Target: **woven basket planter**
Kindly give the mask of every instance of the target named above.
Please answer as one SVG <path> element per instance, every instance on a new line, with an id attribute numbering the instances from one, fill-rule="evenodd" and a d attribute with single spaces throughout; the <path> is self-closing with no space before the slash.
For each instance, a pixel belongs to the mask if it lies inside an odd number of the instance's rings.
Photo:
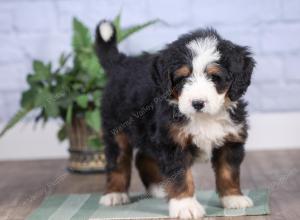
<path id="1" fill-rule="evenodd" d="M 88 146 L 88 135 L 92 133 L 91 129 L 87 125 L 83 117 L 77 116 L 73 118 L 72 123 L 67 130 L 70 147 L 69 149 L 70 155 L 67 167 L 69 171 L 79 173 L 93 173 L 104 172 L 105 168 L 105 158 L 103 150 L 95 150 Z M 101 135 L 99 132 L 99 139 L 101 139 Z"/>

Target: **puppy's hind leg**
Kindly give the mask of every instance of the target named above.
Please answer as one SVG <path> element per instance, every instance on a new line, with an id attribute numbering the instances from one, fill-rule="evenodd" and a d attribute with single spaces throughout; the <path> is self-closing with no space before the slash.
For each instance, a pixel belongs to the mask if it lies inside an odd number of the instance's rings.
<path id="1" fill-rule="evenodd" d="M 146 188 L 148 195 L 158 198 L 162 198 L 166 197 L 162 175 L 161 176 L 160 170 L 158 166 L 157 161 L 148 155 L 140 151 L 139 151 L 136 156 L 136 166 L 138 170 L 140 176 L 143 183 Z"/>
<path id="2" fill-rule="evenodd" d="M 129 143 L 128 136 L 124 133 L 119 133 L 115 135 L 104 136 L 105 144 L 106 146 L 105 151 L 107 162 L 107 175 L 106 190 L 104 194 L 101 198 L 99 202 L 103 205 L 107 206 L 111 206 L 124 204 L 129 202 L 128 189 L 130 184 L 131 172 L 132 148 Z"/>

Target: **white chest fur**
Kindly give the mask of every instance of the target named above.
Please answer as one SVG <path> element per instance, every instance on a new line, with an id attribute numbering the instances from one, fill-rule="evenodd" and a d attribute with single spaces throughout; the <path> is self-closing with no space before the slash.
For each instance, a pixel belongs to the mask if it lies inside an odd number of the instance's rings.
<path id="1" fill-rule="evenodd" d="M 185 133 L 191 134 L 193 143 L 202 150 L 202 155 L 200 155 L 202 160 L 206 160 L 210 158 L 213 147 L 217 146 L 219 147 L 223 145 L 226 136 L 231 135 L 238 136 L 243 125 L 238 125 L 233 122 L 230 117 L 228 112 L 224 110 L 216 115 L 200 114 L 190 119 L 189 123 L 183 127 Z"/>

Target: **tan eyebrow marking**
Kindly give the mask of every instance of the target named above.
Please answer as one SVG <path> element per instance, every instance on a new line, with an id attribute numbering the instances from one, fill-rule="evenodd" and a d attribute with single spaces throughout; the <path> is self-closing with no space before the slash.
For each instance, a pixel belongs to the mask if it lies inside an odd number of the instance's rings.
<path id="1" fill-rule="evenodd" d="M 222 69 L 221 68 L 219 65 L 215 64 L 211 65 L 210 65 L 206 68 L 206 72 L 209 74 L 215 74 L 220 73 Z"/>
<path id="2" fill-rule="evenodd" d="M 186 65 L 184 65 L 175 71 L 175 75 L 179 77 L 185 77 L 190 75 L 191 73 L 190 68 Z"/>

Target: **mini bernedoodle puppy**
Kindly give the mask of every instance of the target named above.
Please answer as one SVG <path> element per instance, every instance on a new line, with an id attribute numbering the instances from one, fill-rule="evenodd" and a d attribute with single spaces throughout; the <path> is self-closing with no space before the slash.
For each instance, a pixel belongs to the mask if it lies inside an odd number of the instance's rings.
<path id="1" fill-rule="evenodd" d="M 128 56 L 118 51 L 116 30 L 112 23 L 107 21 L 102 21 L 96 28 L 96 49 L 100 62 L 108 76 L 108 80 L 102 100 L 102 118 L 103 138 L 106 146 L 105 151 L 107 162 L 107 181 L 106 190 L 100 201 L 101 205 L 109 206 L 120 205 L 130 202 L 128 191 L 130 183 L 133 148 L 137 149 L 135 163 L 142 181 L 149 195 L 156 197 L 166 197 L 169 202 L 169 217 L 189 219 L 202 217 L 205 213 L 204 207 L 195 199 L 195 188 L 191 168 L 194 161 L 200 158 L 210 160 L 215 173 L 216 181 L 216 189 L 219 195 L 221 203 L 225 208 L 244 208 L 253 206 L 252 200 L 242 194 L 240 186 L 240 166 L 244 156 L 244 144 L 247 137 L 246 103 L 241 99 L 250 83 L 252 73 L 255 63 L 248 48 L 237 45 L 222 38 L 214 29 L 202 29 L 183 35 L 160 51 L 154 54 L 145 53 L 137 57 Z"/>

